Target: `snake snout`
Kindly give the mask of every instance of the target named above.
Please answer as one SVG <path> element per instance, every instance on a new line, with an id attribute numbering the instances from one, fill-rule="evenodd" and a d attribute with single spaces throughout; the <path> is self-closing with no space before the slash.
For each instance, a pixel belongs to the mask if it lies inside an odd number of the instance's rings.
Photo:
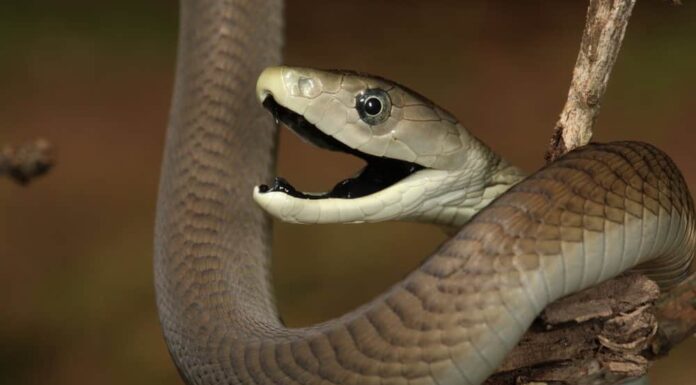
<path id="1" fill-rule="evenodd" d="M 283 67 L 269 67 L 262 72 L 257 81 L 256 92 L 259 102 L 263 103 L 269 96 L 277 97 L 284 94 L 283 73 Z"/>

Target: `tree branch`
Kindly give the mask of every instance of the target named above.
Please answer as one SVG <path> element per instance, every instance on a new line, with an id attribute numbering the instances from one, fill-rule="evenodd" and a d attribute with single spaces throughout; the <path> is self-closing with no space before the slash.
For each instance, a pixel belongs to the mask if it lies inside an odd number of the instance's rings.
<path id="1" fill-rule="evenodd" d="M 6 146 L 0 149 L 0 176 L 7 175 L 20 184 L 26 184 L 35 178 L 47 172 L 54 165 L 54 160 L 52 147 L 49 142 L 40 139 L 33 142 L 26 143 L 18 146 Z"/>
<path id="2" fill-rule="evenodd" d="M 662 295 L 656 283 L 641 275 L 625 275 L 553 303 L 543 313 L 495 374 L 486 381 L 486 385 L 561 384 L 597 385 L 615 384 L 626 379 L 644 375 L 653 361 L 663 356 L 674 346 L 696 332 L 696 273 L 669 292 Z M 612 68 L 618 55 L 635 0 L 590 0 L 584 32 L 567 100 L 556 126 L 546 157 L 547 161 L 552 161 L 575 148 L 589 143 L 595 121 L 600 109 L 600 100 L 606 89 Z"/>
<path id="3" fill-rule="evenodd" d="M 590 0 L 584 31 L 579 52 L 575 66 L 567 101 L 556 124 L 555 130 L 545 157 L 547 161 L 552 161 L 574 148 L 587 144 L 591 140 L 593 126 L 600 109 L 600 100 L 606 89 L 612 68 L 617 58 L 629 19 L 636 0 Z"/>
<path id="4" fill-rule="evenodd" d="M 601 384 L 614 384 L 627 378 L 644 375 L 653 361 L 665 355 L 673 347 L 696 332 L 696 276 L 691 277 L 662 297 L 656 283 L 641 275 L 630 274 L 608 281 L 597 286 L 557 301 L 549 306 L 525 335 L 518 346 L 511 352 L 496 374 L 487 380 L 486 385 L 518 385 L 535 383 L 596 385 Z"/>

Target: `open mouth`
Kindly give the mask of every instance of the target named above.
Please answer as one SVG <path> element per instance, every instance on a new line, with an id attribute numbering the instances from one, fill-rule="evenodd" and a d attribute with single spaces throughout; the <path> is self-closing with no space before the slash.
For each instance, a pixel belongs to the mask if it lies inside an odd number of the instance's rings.
<path id="1" fill-rule="evenodd" d="M 410 162 L 367 154 L 352 148 L 331 136 L 323 132 L 300 115 L 278 104 L 272 96 L 266 96 L 262 105 L 272 113 L 277 122 L 282 122 L 296 133 L 311 143 L 321 148 L 348 153 L 364 160 L 368 164 L 355 176 L 341 181 L 333 187 L 331 191 L 319 194 L 305 193 L 297 190 L 283 178 L 276 177 L 271 186 L 265 185 L 258 186 L 261 193 L 280 191 L 297 198 L 310 199 L 342 198 L 346 199 L 362 197 L 382 190 L 402 180 L 425 167 Z"/>

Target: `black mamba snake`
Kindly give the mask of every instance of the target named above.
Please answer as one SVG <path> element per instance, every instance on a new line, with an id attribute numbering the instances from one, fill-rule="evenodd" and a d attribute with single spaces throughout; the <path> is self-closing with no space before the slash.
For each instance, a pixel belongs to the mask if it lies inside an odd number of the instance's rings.
<path id="1" fill-rule="evenodd" d="M 283 104 L 277 90 L 263 89 L 255 95 L 255 82 L 262 69 L 280 62 L 282 3 L 276 0 L 230 0 L 226 1 L 182 1 L 177 76 L 160 185 L 155 241 L 155 266 L 157 301 L 165 337 L 175 364 L 188 384 L 479 384 L 493 372 L 541 310 L 557 298 L 583 289 L 640 264 L 666 285 L 682 278 L 696 249 L 696 226 L 693 202 L 680 173 L 668 157 L 651 145 L 633 142 L 590 145 L 577 150 L 521 181 L 471 218 L 463 228 L 410 275 L 373 300 L 339 318 L 307 328 L 286 329 L 277 317 L 269 284 L 270 220 L 253 202 L 249 186 L 272 178 L 276 133 L 270 119 L 255 103 L 273 93 L 275 104 L 268 107 L 288 121 L 311 118 Z M 384 152 L 398 164 L 373 166 L 376 173 L 409 163 L 421 166 L 403 173 L 404 182 L 418 173 L 475 166 L 467 160 L 470 155 L 487 149 L 471 136 L 462 134 L 462 143 L 473 150 L 450 162 L 404 156 L 405 152 Z M 330 199 L 358 200 L 402 182 L 383 183 L 376 191 L 365 190 L 365 180 L 358 180 Z M 303 200 L 283 181 L 256 190 L 255 196 L 271 193 L 282 194 Z M 370 129 L 379 110 L 356 100 L 365 109 L 357 115 Z M 358 154 L 369 158 L 378 152 L 365 146 Z M 487 155 L 494 164 L 503 165 L 497 156 Z M 350 138 L 338 141 L 354 150 Z M 325 146 L 352 152 L 333 142 Z M 355 89 L 353 97 L 358 98 L 367 89 Z M 346 197 L 346 192 L 359 192 L 355 198 Z M 418 101 L 422 97 L 404 90 Z M 482 184 L 496 185 L 484 177 Z M 320 142 L 329 138 L 312 136 Z"/>

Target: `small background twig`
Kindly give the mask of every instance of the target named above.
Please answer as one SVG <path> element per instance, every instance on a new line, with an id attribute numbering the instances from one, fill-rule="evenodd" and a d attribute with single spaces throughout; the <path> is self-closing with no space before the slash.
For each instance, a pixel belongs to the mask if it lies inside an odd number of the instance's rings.
<path id="1" fill-rule="evenodd" d="M 26 184 L 35 178 L 47 172 L 54 164 L 53 148 L 47 140 L 39 139 L 35 141 L 15 146 L 9 145 L 5 146 L 0 149 L 0 176 L 7 175 L 20 184 Z"/>

